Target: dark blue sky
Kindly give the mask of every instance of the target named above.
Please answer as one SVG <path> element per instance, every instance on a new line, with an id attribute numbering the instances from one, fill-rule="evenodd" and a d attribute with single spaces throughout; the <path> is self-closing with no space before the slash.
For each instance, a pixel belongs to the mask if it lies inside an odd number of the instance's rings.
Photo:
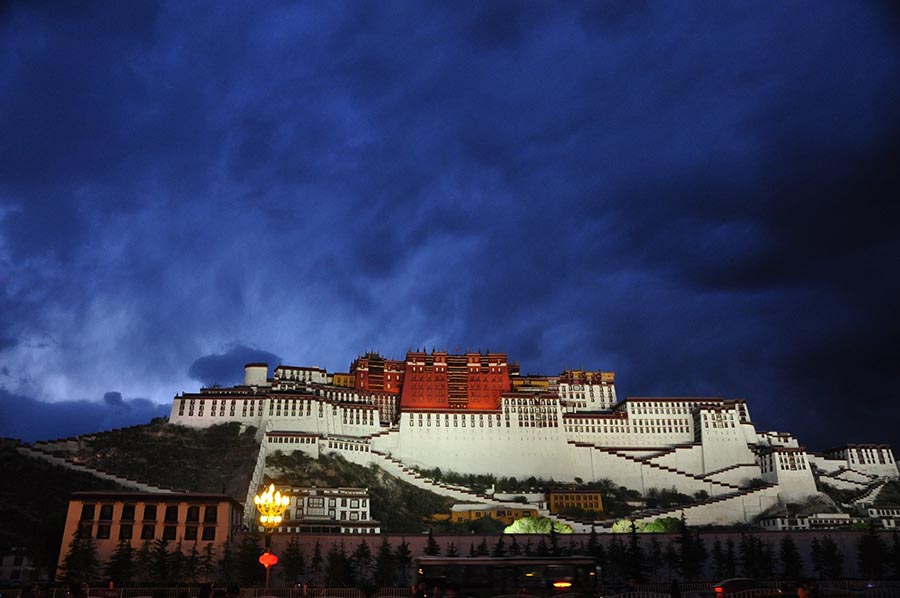
<path id="1" fill-rule="evenodd" d="M 244 361 L 268 360 L 342 371 L 366 349 L 399 358 L 412 346 L 504 350 L 529 373 L 557 373 L 566 367 L 615 370 L 620 395 L 713 395 L 746 398 L 758 428 L 791 431 L 813 450 L 847 442 L 899 442 L 900 306 L 900 41 L 897 12 L 884 2 L 518 2 L 462 3 L 389 2 L 245 3 L 135 2 L 11 2 L 0 8 L 0 433 L 30 440 L 143 421 L 166 412 L 173 393 L 238 380 Z"/>

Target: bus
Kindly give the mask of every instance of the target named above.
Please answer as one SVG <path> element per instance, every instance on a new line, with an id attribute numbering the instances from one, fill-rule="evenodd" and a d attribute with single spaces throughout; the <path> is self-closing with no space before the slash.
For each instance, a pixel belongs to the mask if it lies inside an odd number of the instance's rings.
<path id="1" fill-rule="evenodd" d="M 421 556 L 414 561 L 415 585 L 423 584 L 428 598 L 487 598 L 503 595 L 550 597 L 572 594 L 592 595 L 598 583 L 599 572 L 596 560 L 590 557 L 457 557 Z"/>

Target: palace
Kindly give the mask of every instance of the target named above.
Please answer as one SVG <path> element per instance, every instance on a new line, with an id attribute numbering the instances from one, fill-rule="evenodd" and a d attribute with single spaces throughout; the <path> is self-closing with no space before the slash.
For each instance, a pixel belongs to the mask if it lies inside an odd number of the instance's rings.
<path id="1" fill-rule="evenodd" d="M 898 475 L 897 463 L 887 445 L 856 445 L 839 447 L 820 454 L 809 452 L 789 433 L 756 430 L 745 400 L 708 397 L 617 398 L 613 372 L 568 370 L 556 376 L 521 376 L 517 363 L 509 363 L 505 353 L 409 351 L 405 360 L 391 360 L 370 352 L 354 360 L 347 373 L 329 373 L 320 368 L 277 365 L 270 378 L 268 364 L 247 364 L 243 384 L 228 388 L 206 388 L 174 397 L 170 420 L 174 424 L 198 427 L 233 421 L 258 428 L 262 443 L 255 481 L 262 479 L 267 451 L 337 452 L 354 463 L 379 465 L 390 472 L 405 472 L 411 467 L 524 478 L 534 476 L 565 482 L 606 479 L 643 493 L 652 488 L 674 488 L 685 494 L 705 494 L 709 501 L 682 510 L 696 523 L 728 523 L 749 521 L 779 501 L 797 502 L 817 493 L 813 467 L 822 481 L 841 489 L 865 492 Z M 463 489 L 446 489 L 464 499 Z"/>

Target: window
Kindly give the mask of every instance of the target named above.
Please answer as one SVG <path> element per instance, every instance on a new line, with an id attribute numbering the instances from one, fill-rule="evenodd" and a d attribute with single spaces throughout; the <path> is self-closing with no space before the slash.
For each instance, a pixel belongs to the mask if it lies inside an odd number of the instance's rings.
<path id="1" fill-rule="evenodd" d="M 200 507 L 196 505 L 188 506 L 186 517 L 186 522 L 199 522 L 199 513 Z"/>
<path id="2" fill-rule="evenodd" d="M 175 540 L 176 534 L 176 526 L 172 525 L 166 525 L 163 529 L 163 534 L 162 539 L 170 541 Z"/>
<path id="3" fill-rule="evenodd" d="M 81 517 L 81 521 L 90 521 L 94 519 L 95 509 L 95 505 L 91 504 L 85 504 L 82 506 Z"/>
<path id="4" fill-rule="evenodd" d="M 211 526 L 208 526 L 203 528 L 202 536 L 202 540 L 207 541 L 211 541 L 215 540 L 215 536 L 216 528 Z"/>
<path id="5" fill-rule="evenodd" d="M 177 522 L 178 518 L 178 505 L 167 505 L 165 511 L 165 521 L 170 523 Z"/>
<path id="6" fill-rule="evenodd" d="M 119 529 L 119 540 L 131 540 L 133 533 L 133 526 L 128 524 L 122 524 Z"/>
<path id="7" fill-rule="evenodd" d="M 144 514 L 143 521 L 155 521 L 157 516 L 157 505 L 145 505 L 144 510 Z"/>
<path id="8" fill-rule="evenodd" d="M 185 534 L 184 539 L 187 540 L 197 540 L 198 530 L 197 526 L 188 526 L 185 530 Z"/>
<path id="9" fill-rule="evenodd" d="M 140 539 L 145 540 L 151 540 L 155 538 L 155 526 L 151 524 L 146 524 L 142 526 L 141 535 Z"/>
<path id="10" fill-rule="evenodd" d="M 135 504 L 124 504 L 122 511 L 121 520 L 126 521 L 133 521 L 135 514 Z"/>
<path id="11" fill-rule="evenodd" d="M 100 520 L 108 521 L 112 520 L 113 514 L 113 505 L 109 504 L 103 504 L 100 509 Z"/>
<path id="12" fill-rule="evenodd" d="M 97 535 L 97 539 L 110 539 L 110 525 L 106 524 L 98 525 Z"/>
<path id="13" fill-rule="evenodd" d="M 215 523 L 217 520 L 217 506 L 206 506 L 204 509 L 204 523 Z"/>

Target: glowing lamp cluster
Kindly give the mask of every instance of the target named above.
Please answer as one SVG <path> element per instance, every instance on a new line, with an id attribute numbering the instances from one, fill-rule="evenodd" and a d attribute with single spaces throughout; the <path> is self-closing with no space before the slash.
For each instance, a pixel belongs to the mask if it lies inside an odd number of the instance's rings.
<path id="1" fill-rule="evenodd" d="M 290 497 L 275 490 L 274 484 L 270 484 L 269 488 L 254 497 L 254 502 L 260 514 L 260 522 L 263 527 L 270 529 L 277 527 L 281 524 L 283 514 L 290 503 Z"/>

